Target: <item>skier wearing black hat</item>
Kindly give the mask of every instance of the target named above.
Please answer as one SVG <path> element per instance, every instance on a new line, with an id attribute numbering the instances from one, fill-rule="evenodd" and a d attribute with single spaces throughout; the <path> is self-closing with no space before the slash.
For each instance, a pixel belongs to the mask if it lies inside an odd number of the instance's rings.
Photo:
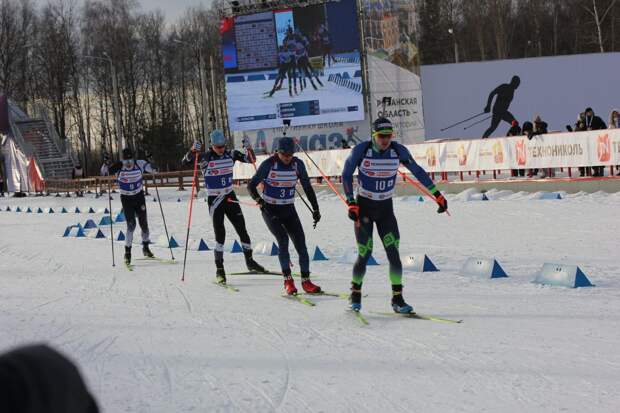
<path id="1" fill-rule="evenodd" d="M 216 281 L 221 284 L 226 284 L 226 275 L 224 267 L 224 245 L 226 234 L 223 218 L 227 217 L 239 235 L 247 267 L 249 271 L 262 273 L 266 270 L 254 260 L 251 241 L 246 228 L 244 217 L 233 188 L 233 167 L 235 162 L 251 163 L 255 157 L 250 148 L 248 153 L 244 154 L 237 150 L 230 151 L 226 149 L 226 138 L 221 130 L 217 129 L 210 133 L 211 148 L 207 151 L 201 153 L 202 146 L 201 142 L 194 142 L 192 150 L 186 154 L 182 162 L 186 165 L 194 162 L 194 156 L 198 156 L 198 163 L 203 174 L 208 197 L 209 213 L 212 219 L 216 242 L 214 253 L 216 268 Z"/>
<path id="2" fill-rule="evenodd" d="M 297 290 L 291 274 L 290 265 L 290 257 L 288 249 L 289 237 L 293 243 L 298 255 L 303 289 L 306 293 L 315 294 L 321 293 L 321 288 L 310 281 L 309 257 L 305 240 L 305 233 L 294 205 L 297 180 L 299 180 L 313 209 L 313 218 L 315 224 L 319 222 L 321 216 L 316 195 L 311 185 L 304 163 L 298 158 L 294 156 L 295 150 L 295 141 L 289 137 L 282 137 L 278 143 L 278 150 L 276 154 L 262 162 L 256 173 L 249 183 L 248 190 L 254 200 L 259 204 L 265 223 L 276 239 L 279 247 L 279 259 L 284 279 L 285 292 L 289 295 L 297 295 Z M 257 187 L 262 181 L 263 185 L 262 194 L 259 194 Z"/>
<path id="3" fill-rule="evenodd" d="M 129 147 L 122 150 L 122 160 L 113 164 L 109 167 L 109 175 L 116 175 L 119 188 L 121 201 L 127 225 L 127 232 L 125 242 L 125 252 L 124 259 L 127 266 L 131 263 L 131 253 L 134 231 L 136 227 L 136 215 L 142 232 L 142 244 L 143 255 L 148 258 L 154 258 L 153 253 L 149 250 L 150 239 L 145 198 L 143 190 L 143 174 L 156 172 L 151 164 L 149 154 L 146 155 L 147 160 L 134 160 L 134 156 L 133 152 Z"/>
<path id="4" fill-rule="evenodd" d="M 429 176 L 415 161 L 406 147 L 392 140 L 393 130 L 391 122 L 385 118 L 378 118 L 373 124 L 372 140 L 360 143 L 353 148 L 346 162 L 342 173 L 343 185 L 349 208 L 348 215 L 351 220 L 356 221 L 355 232 L 358 249 L 358 257 L 353 268 L 353 276 L 350 299 L 352 311 L 361 311 L 361 290 L 367 264 L 373 249 L 372 233 L 375 222 L 389 261 L 389 275 L 392 288 L 392 307 L 396 313 L 412 313 L 414 308 L 405 302 L 402 293 L 402 266 L 398 250 L 400 238 L 397 222 L 394 214 L 392 201 L 398 168 L 403 165 L 432 193 L 439 206 L 438 213 L 447 212 L 447 201 L 435 187 Z M 359 169 L 358 177 L 357 198 L 353 194 L 353 175 L 356 169 Z"/>

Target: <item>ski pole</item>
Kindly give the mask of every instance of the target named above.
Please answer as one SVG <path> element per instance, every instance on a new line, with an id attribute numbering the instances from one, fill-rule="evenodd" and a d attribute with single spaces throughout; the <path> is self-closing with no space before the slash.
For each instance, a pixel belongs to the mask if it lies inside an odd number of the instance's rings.
<path id="1" fill-rule="evenodd" d="M 255 203 L 243 201 L 238 200 L 234 200 L 229 198 L 227 200 L 228 203 L 234 203 L 242 205 L 250 206 L 259 208 L 259 205 Z"/>
<path id="2" fill-rule="evenodd" d="M 188 245 L 190 229 L 191 225 L 194 194 L 196 186 L 198 159 L 199 154 L 196 151 L 195 155 L 194 168 L 193 174 L 192 189 L 189 206 L 188 223 L 185 244 L 185 249 L 184 256 L 182 277 L 181 281 L 184 281 L 185 274 Z"/>
<path id="3" fill-rule="evenodd" d="M 397 172 L 410 184 L 418 189 L 419 191 L 430 199 L 436 202 L 435 198 L 427 189 L 417 182 L 416 182 L 402 171 L 398 170 Z M 452 216 L 451 215 L 447 210 L 445 211 L 448 216 Z"/>
<path id="4" fill-rule="evenodd" d="M 321 176 L 325 179 L 328 184 L 328 185 L 332 190 L 340 199 L 348 208 L 348 204 L 344 197 L 339 192 L 335 187 L 331 181 L 324 173 L 304 148 L 300 145 L 298 139 L 294 139 L 296 144 L 304 153 L 321 174 Z"/>
<path id="5" fill-rule="evenodd" d="M 476 125 L 486 121 L 492 117 L 491 115 L 490 115 L 486 117 L 469 125 L 469 126 L 464 127 L 464 130 L 466 130 Z"/>
<path id="6" fill-rule="evenodd" d="M 111 185 L 112 179 L 108 180 L 108 187 L 109 209 L 110 222 L 111 238 L 111 244 L 112 262 L 112 266 L 115 267 L 114 246 L 113 241 L 114 243 L 113 234 L 113 225 L 112 210 L 112 206 L 111 199 L 112 201 L 111 190 Z"/>
<path id="7" fill-rule="evenodd" d="M 444 131 L 452 128 L 461 124 L 465 123 L 482 115 L 486 113 L 487 112 L 482 112 L 478 114 L 477 114 L 459 122 L 458 122 L 439 130 L 443 132 Z"/>
<path id="8" fill-rule="evenodd" d="M 158 186 L 156 182 L 156 175 L 157 174 L 153 173 L 153 181 L 156 192 L 157 199 L 159 204 L 160 211 L 161 213 L 164 226 L 168 244 L 171 255 L 172 260 L 175 260 L 170 242 L 169 234 L 167 228 L 165 217 L 160 197 L 158 190 Z"/>
<path id="9" fill-rule="evenodd" d="M 295 191 L 297 195 L 298 195 L 305 205 L 312 215 L 314 213 L 311 207 L 306 200 L 299 191 L 295 187 Z M 283 128 L 283 136 L 286 136 L 287 131 L 290 126 L 290 120 L 285 120 Z M 298 144 L 297 139 L 293 138 L 296 144 Z M 316 228 L 316 224 L 314 224 L 314 228 Z"/>
<path id="10" fill-rule="evenodd" d="M 311 213 L 313 213 L 313 211 L 310 205 L 309 204 L 299 191 L 296 190 L 297 194 L 300 198 Z"/>

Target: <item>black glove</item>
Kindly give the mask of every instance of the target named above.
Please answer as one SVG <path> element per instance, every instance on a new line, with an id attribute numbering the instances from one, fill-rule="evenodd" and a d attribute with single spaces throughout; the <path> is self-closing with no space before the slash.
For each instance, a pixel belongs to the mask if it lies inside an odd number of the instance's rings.
<path id="1" fill-rule="evenodd" d="M 320 220 L 321 219 L 321 215 L 319 210 L 318 209 L 313 211 L 312 215 L 314 223 L 314 226 L 312 227 L 316 228 L 316 226 Z"/>
<path id="2" fill-rule="evenodd" d="M 438 213 L 442 213 L 446 212 L 448 208 L 448 204 L 447 201 L 443 195 L 438 191 L 435 195 L 435 199 L 437 203 L 439 206 L 437 212 Z"/>
<path id="3" fill-rule="evenodd" d="M 359 207 L 356 201 L 357 200 L 352 200 L 348 202 L 348 218 L 354 221 L 358 221 L 359 219 Z"/>
<path id="4" fill-rule="evenodd" d="M 266 205 L 266 202 L 261 198 L 257 198 L 259 199 L 255 199 L 255 201 L 259 207 L 260 210 L 263 211 Z"/>

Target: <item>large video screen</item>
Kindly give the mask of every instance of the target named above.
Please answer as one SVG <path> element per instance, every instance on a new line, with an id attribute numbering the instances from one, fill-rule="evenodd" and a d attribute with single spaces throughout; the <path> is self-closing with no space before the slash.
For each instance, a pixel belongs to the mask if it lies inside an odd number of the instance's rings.
<path id="1" fill-rule="evenodd" d="M 227 18 L 221 22 L 222 47 L 225 73 L 227 104 L 230 129 L 237 131 L 281 127 L 284 119 L 291 119 L 293 125 L 301 125 L 364 120 L 363 87 L 359 47 L 360 43 L 355 0 L 340 0 L 306 7 L 276 10 Z"/>

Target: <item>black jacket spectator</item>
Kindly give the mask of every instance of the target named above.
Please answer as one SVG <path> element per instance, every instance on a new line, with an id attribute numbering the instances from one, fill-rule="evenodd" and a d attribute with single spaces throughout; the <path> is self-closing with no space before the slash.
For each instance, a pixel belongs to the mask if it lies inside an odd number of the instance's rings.
<path id="1" fill-rule="evenodd" d="M 585 121 L 585 112 L 581 112 L 578 116 L 573 132 L 579 132 L 584 131 L 586 130 Z"/>
<path id="2" fill-rule="evenodd" d="M 534 120 L 534 130 L 535 134 L 547 134 L 548 132 L 548 124 L 542 120 L 540 116 L 536 116 Z"/>
<path id="3" fill-rule="evenodd" d="M 608 128 L 605 123 L 600 117 L 595 115 L 592 108 L 587 108 L 585 111 L 585 116 L 584 120 L 585 124 L 585 130 L 589 131 L 594 130 L 599 130 Z M 604 166 L 596 166 L 592 168 L 593 172 L 593 176 L 604 176 Z"/>
<path id="4" fill-rule="evenodd" d="M 606 129 L 607 127 L 604 121 L 600 117 L 595 115 L 593 109 L 588 107 L 585 111 L 584 124 L 585 122 L 585 130 L 597 130 Z"/>

